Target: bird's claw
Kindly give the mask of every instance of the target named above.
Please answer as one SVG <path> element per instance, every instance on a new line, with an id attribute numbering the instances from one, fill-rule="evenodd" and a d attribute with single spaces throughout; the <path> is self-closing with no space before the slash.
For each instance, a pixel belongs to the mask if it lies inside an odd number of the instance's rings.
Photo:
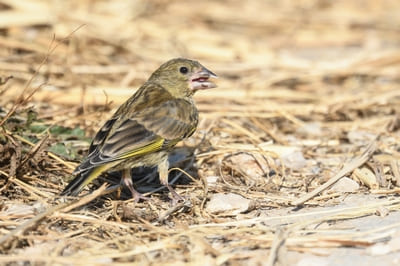
<path id="1" fill-rule="evenodd" d="M 134 199 L 134 202 L 137 203 L 141 200 L 150 200 L 150 198 L 145 196 L 140 193 L 136 191 L 133 193 L 132 191 L 132 199 Z"/>
<path id="2" fill-rule="evenodd" d="M 167 188 L 170 190 L 172 199 L 172 205 L 174 206 L 178 204 L 179 203 L 184 202 L 187 200 L 180 195 L 174 190 L 170 187 Z"/>
<path id="3" fill-rule="evenodd" d="M 178 197 L 173 196 L 172 199 L 172 205 L 176 205 L 182 202 L 182 203 L 186 201 L 186 199 L 180 196 Z"/>

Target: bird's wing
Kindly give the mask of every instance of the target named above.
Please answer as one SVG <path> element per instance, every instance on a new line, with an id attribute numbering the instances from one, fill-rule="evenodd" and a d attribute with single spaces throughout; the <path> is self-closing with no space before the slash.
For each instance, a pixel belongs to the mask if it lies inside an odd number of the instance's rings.
<path id="1" fill-rule="evenodd" d="M 179 141 L 191 135 L 195 131 L 198 120 L 197 111 L 193 103 L 187 100 L 164 95 L 168 92 L 157 87 L 159 93 L 144 92 L 142 96 L 130 102 L 132 106 L 125 106 L 129 112 L 121 112 L 118 110 L 113 118 L 106 122 L 97 134 L 92 143 L 88 157 L 78 168 L 76 172 L 80 172 L 84 170 L 110 162 L 143 155 L 165 149 L 174 145 Z M 142 98 L 149 102 L 157 102 L 145 108 L 138 108 Z M 152 101 L 152 97 L 157 97 L 156 101 Z"/>
<path id="2" fill-rule="evenodd" d="M 93 139 L 88 151 L 88 156 L 89 158 L 90 154 L 96 150 L 98 146 L 102 145 L 107 137 L 110 131 L 110 130 L 116 121 L 118 119 L 114 117 L 106 121 L 106 122 L 100 129 L 96 134 L 94 138 Z"/>

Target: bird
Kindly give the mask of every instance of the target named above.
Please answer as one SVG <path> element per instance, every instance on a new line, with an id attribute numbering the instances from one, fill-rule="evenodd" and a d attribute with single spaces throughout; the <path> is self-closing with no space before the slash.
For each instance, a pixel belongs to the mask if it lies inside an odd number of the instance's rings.
<path id="1" fill-rule="evenodd" d="M 85 186 L 104 173 L 114 171 L 122 171 L 121 183 L 128 187 L 136 203 L 141 199 L 149 199 L 136 191 L 133 185 L 131 169 L 137 167 L 157 167 L 161 184 L 168 188 L 174 202 L 185 200 L 168 184 L 168 172 L 169 168 L 168 153 L 178 142 L 191 136 L 197 128 L 199 116 L 193 97 L 194 93 L 200 90 L 218 87 L 210 78 L 217 78 L 216 74 L 206 68 L 197 61 L 184 58 L 176 58 L 163 63 L 135 93 L 120 106 L 110 119 L 105 122 L 95 135 L 90 145 L 87 155 L 73 173 L 74 177 L 61 193 L 61 196 L 78 196 Z"/>

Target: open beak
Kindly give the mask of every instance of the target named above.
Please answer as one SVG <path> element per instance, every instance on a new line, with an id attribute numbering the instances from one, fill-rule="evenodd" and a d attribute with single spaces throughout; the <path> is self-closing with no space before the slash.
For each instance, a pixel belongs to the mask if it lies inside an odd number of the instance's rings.
<path id="1" fill-rule="evenodd" d="M 203 67 L 198 71 L 192 74 L 190 78 L 190 88 L 194 91 L 200 90 L 213 88 L 217 87 L 217 85 L 209 80 L 211 78 L 218 78 L 216 74 L 215 74 L 209 70 Z"/>

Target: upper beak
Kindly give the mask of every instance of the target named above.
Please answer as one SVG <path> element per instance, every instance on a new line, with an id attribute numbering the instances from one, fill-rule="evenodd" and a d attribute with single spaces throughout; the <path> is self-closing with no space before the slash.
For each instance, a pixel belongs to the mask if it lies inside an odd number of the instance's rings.
<path id="1" fill-rule="evenodd" d="M 207 76 L 207 74 L 209 78 L 218 78 L 218 76 L 216 74 L 204 67 L 203 67 L 199 73 L 201 75 Z"/>
<path id="2" fill-rule="evenodd" d="M 218 76 L 211 71 L 207 69 L 203 66 L 201 69 L 193 74 L 192 75 L 190 79 L 190 85 L 192 90 L 195 91 L 201 89 L 206 89 L 213 88 L 217 87 L 217 85 L 209 80 L 211 78 L 218 78 Z"/>

